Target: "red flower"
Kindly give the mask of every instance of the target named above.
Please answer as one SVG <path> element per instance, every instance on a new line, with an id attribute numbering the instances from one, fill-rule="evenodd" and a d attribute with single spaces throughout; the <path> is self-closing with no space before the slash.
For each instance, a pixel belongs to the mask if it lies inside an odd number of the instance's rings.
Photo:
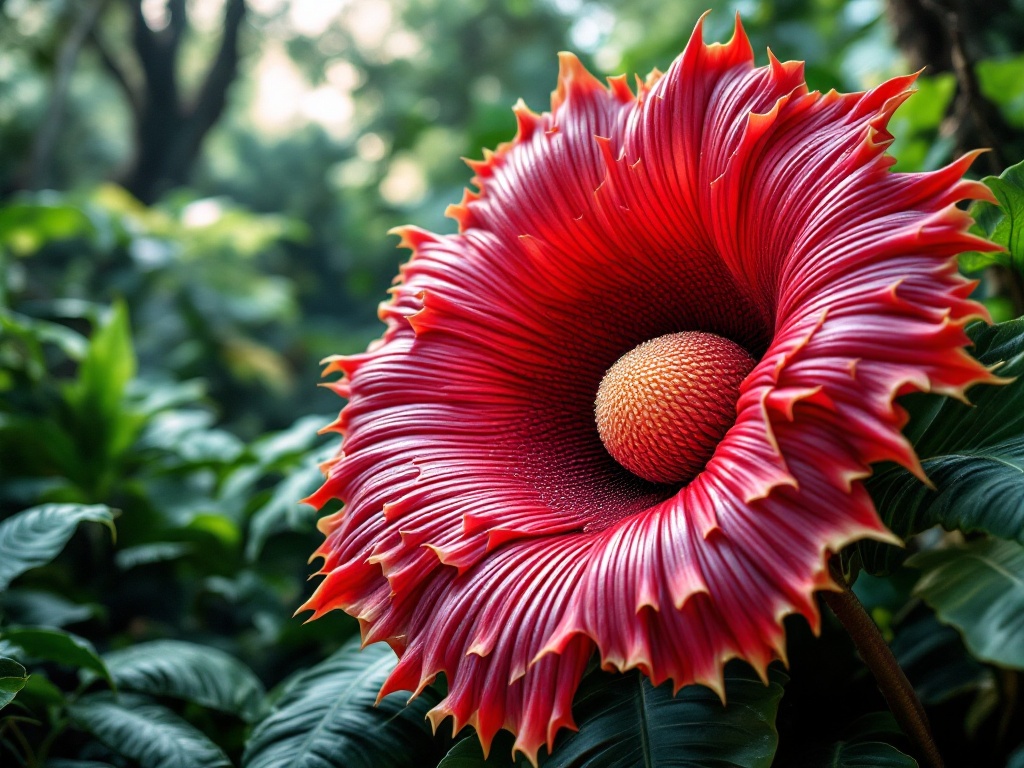
<path id="1" fill-rule="evenodd" d="M 826 557 L 859 537 L 891 540 L 861 482 L 875 461 L 896 461 L 925 477 L 912 448 L 899 432 L 907 417 L 893 398 L 916 389 L 961 396 L 966 386 L 992 377 L 965 352 L 964 323 L 983 314 L 956 268 L 954 254 L 990 245 L 965 233 L 971 219 L 953 205 L 966 198 L 990 198 L 983 185 L 961 179 L 974 155 L 933 173 L 891 173 L 886 122 L 908 95 L 913 76 L 893 79 L 864 94 L 808 93 L 799 62 L 757 67 L 741 27 L 728 44 L 704 45 L 699 23 L 687 48 L 664 75 L 654 74 L 633 93 L 622 76 L 604 86 L 565 54 L 550 112 L 538 116 L 519 104 L 517 136 L 473 166 L 477 188 L 451 209 L 461 234 L 443 237 L 410 227 L 400 233 L 414 254 L 381 314 L 388 330 L 365 354 L 331 359 L 327 370 L 346 374 L 333 388 L 349 402 L 331 428 L 345 435 L 344 453 L 326 466 L 327 480 L 310 503 L 341 499 L 346 507 L 321 521 L 324 579 L 306 606 L 318 615 L 338 607 L 358 617 L 366 642 L 387 641 L 402 658 L 382 691 L 419 690 L 444 672 L 450 693 L 430 714 L 435 725 L 451 714 L 456 729 L 472 723 L 486 747 L 503 726 L 530 758 L 563 727 L 572 728 L 571 699 L 594 649 L 607 669 L 639 668 L 655 682 L 702 683 L 722 693 L 722 664 L 742 657 L 762 674 L 773 659 L 785 659 L 784 616 L 797 612 L 819 627 L 814 591 L 831 587 Z"/>

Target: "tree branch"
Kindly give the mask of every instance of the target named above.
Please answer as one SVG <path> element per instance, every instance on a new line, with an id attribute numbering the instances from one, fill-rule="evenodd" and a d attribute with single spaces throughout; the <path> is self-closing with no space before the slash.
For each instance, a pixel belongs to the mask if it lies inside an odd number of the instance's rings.
<path id="1" fill-rule="evenodd" d="M 991 173 L 998 174 L 1006 164 L 1002 152 L 1003 141 L 1009 139 L 1013 132 L 1005 122 L 997 107 L 990 102 L 981 91 L 973 62 L 968 53 L 968 47 L 960 15 L 954 10 L 934 0 L 921 0 L 922 4 L 941 21 L 944 36 L 948 43 L 949 59 L 957 81 L 957 94 L 949 119 L 952 123 L 945 130 L 957 138 L 956 154 L 961 154 L 979 144 L 990 149 L 986 159 Z"/>
<path id="2" fill-rule="evenodd" d="M 187 24 L 185 0 L 168 0 L 169 28 L 156 35 L 145 23 L 137 0 L 131 0 L 135 13 L 135 40 L 146 79 L 147 97 L 136 119 L 136 156 L 123 181 L 126 187 L 144 202 L 152 202 L 164 189 L 185 182 L 205 137 L 222 115 L 227 103 L 227 93 L 238 73 L 240 31 L 247 11 L 245 0 L 227 0 L 224 12 L 223 33 L 218 50 L 193 101 L 188 105 L 179 98 L 176 72 L 177 42 L 185 32 Z"/>
<path id="3" fill-rule="evenodd" d="M 95 26 L 108 0 L 93 0 L 81 9 L 59 51 L 52 95 L 32 149 L 30 165 L 30 186 L 35 190 L 49 185 L 53 157 L 61 127 L 75 64 L 88 36 Z"/>
<path id="4" fill-rule="evenodd" d="M 137 114 L 141 107 L 141 100 L 135 87 L 129 79 L 124 69 L 111 52 L 104 41 L 98 28 L 94 26 L 89 35 L 89 41 L 99 57 L 101 64 L 112 77 L 123 93 L 132 111 Z"/>
<path id="5" fill-rule="evenodd" d="M 245 0 L 228 0 L 225 10 L 224 30 L 221 44 L 216 57 L 207 74 L 194 105 L 190 111 L 192 116 L 207 130 L 215 123 L 226 103 L 226 95 L 228 88 L 237 76 L 239 54 L 238 43 L 241 24 L 246 14 Z"/>
<path id="6" fill-rule="evenodd" d="M 132 43 L 146 82 L 147 100 L 178 104 L 178 93 L 175 67 L 177 50 L 175 46 L 169 46 L 149 27 L 142 10 L 142 0 L 127 0 L 132 9 Z"/>
<path id="7" fill-rule="evenodd" d="M 176 58 L 181 41 L 188 26 L 188 21 L 186 0 L 167 0 L 169 23 L 167 29 L 166 45 L 172 56 Z"/>
<path id="8" fill-rule="evenodd" d="M 217 55 L 210 67 L 194 102 L 185 114 L 179 163 L 174 164 L 180 167 L 187 167 L 195 157 L 204 137 L 219 119 L 227 103 L 227 91 L 237 77 L 239 56 L 239 33 L 247 10 L 245 0 L 228 0 L 225 8 L 223 36 Z"/>

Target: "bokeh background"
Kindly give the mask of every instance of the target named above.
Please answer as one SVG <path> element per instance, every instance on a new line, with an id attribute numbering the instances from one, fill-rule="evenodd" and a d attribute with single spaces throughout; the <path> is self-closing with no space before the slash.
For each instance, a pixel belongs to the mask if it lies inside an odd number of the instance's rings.
<path id="1" fill-rule="evenodd" d="M 969 146 L 999 147 L 977 167 L 992 173 L 1016 159 L 1018 131 L 1024 123 L 1024 4 L 1017 0 L 960 3 L 960 13 L 943 19 L 938 0 L 706 0 L 611 2 L 556 0 L 0 0 L 0 200 L 65 205 L 85 215 L 53 218 L 52 227 L 78 228 L 79 240 L 63 237 L 60 255 L 42 241 L 59 232 L 25 231 L 9 215 L 0 226 L 5 253 L 6 301 L 41 317 L 57 299 L 105 303 L 120 295 L 129 303 L 142 370 L 206 379 L 221 420 L 247 439 L 305 413 L 333 410 L 330 394 L 311 388 L 321 356 L 360 349 L 379 332 L 374 313 L 402 257 L 387 230 L 406 222 L 449 233 L 455 225 L 442 214 L 471 176 L 459 157 L 475 158 L 515 133 L 511 106 L 519 96 L 535 109 L 544 108 L 555 83 L 557 50 L 575 50 L 593 70 L 607 75 L 664 69 L 683 47 L 698 15 L 712 5 L 706 37 L 725 40 L 740 12 L 762 63 L 769 45 L 778 57 L 804 59 L 812 88 L 863 89 L 897 73 L 924 68 L 918 93 L 893 121 L 899 169 L 932 168 Z M 953 52 L 967 57 L 975 82 L 959 89 Z M 955 103 L 972 86 L 971 103 Z"/>
<path id="2" fill-rule="evenodd" d="M 541 111 L 556 83 L 558 50 L 573 50 L 598 74 L 663 70 L 683 48 L 700 13 L 710 8 L 705 37 L 725 41 L 739 12 L 763 64 L 768 54 L 804 60 L 813 89 L 861 90 L 904 72 L 922 69 L 917 92 L 891 120 L 898 171 L 933 169 L 972 147 L 991 148 L 974 164 L 977 176 L 996 173 L 1024 157 L 1024 0 L 631 0 L 0 0 L 0 524 L 31 508 L 51 510 L 15 578 L 0 569 L 0 654 L 38 661 L 11 717 L 0 722 L 0 763 L 43 765 L 46 756 L 91 757 L 125 765 L 73 710 L 74 698 L 109 667 L 115 677 L 120 651 L 171 638 L 230 653 L 251 671 L 236 679 L 253 704 L 228 713 L 160 700 L 238 759 L 248 727 L 264 710 L 262 691 L 322 660 L 356 631 L 355 621 L 336 614 L 306 626 L 291 616 L 308 592 L 306 558 L 319 543 L 313 510 L 295 503 L 319 484 L 318 466 L 337 446 L 315 432 L 336 415 L 340 400 L 316 384 L 323 356 L 360 351 L 382 331 L 375 312 L 405 255 L 387 230 L 408 223 L 452 233 L 456 224 L 443 216 L 473 175 L 462 161 L 513 136 L 516 99 Z M 991 672 L 961 663 L 941 679 L 958 729 L 969 709 L 974 732 L 950 763 L 965 766 L 1001 737 Z M 1020 276 L 989 269 L 980 289 L 996 320 L 1024 313 Z M 812 709 L 784 725 L 786 742 L 828 732 L 827 716 Z M 828 662 L 802 682 L 815 695 L 855 673 Z M 920 632 L 933 646 L 964 656 L 956 634 L 932 621 Z M 116 541 L 95 521 L 115 517 Z M 18 627 L 44 628 L 59 637 L 27 634 Z"/>

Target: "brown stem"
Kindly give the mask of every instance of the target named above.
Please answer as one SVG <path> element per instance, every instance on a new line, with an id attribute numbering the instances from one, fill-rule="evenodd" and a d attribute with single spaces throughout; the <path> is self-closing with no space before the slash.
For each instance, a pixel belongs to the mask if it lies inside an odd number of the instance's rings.
<path id="1" fill-rule="evenodd" d="M 915 742 L 923 768 L 944 768 L 944 763 L 932 736 L 926 713 L 916 694 L 877 627 L 847 583 L 834 559 L 830 565 L 833 578 L 841 588 L 840 592 L 822 591 L 822 597 L 851 637 L 863 661 L 871 671 L 890 709 L 903 731 Z"/>

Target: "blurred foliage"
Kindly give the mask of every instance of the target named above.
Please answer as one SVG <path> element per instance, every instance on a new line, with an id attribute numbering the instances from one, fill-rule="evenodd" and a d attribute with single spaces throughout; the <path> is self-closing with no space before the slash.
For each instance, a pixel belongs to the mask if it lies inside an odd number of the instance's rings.
<path id="1" fill-rule="evenodd" d="M 373 315 L 403 257 L 383 233 L 406 221 L 447 233 L 456 227 L 441 215 L 471 176 L 458 157 L 475 158 L 514 134 L 516 98 L 542 110 L 555 83 L 558 50 L 574 49 L 595 72 L 647 72 L 670 64 L 709 5 L 705 36 L 725 40 L 739 11 L 762 64 L 767 44 L 780 59 L 804 59 L 812 88 L 865 89 L 908 67 L 883 0 L 636 0 L 630 4 L 592 0 L 249 0 L 227 102 L 196 153 L 153 187 L 168 190 L 147 206 L 126 191 L 142 147 L 139 100 L 151 97 L 142 54 L 180 32 L 172 78 L 181 104 L 193 105 L 221 48 L 228 4 L 223 1 L 0 0 L 0 764 L 30 766 L 509 765 L 510 739 L 500 736 L 487 762 L 474 740 L 431 738 L 421 714 L 444 693 L 441 682 L 408 709 L 396 695 L 371 705 L 393 658 L 383 645 L 356 655 L 356 621 L 335 613 L 307 626 L 291 616 L 308 594 L 306 557 L 320 543 L 313 510 L 296 503 L 320 482 L 319 467 L 338 447 L 316 436 L 340 405 L 330 392 L 315 389 L 319 358 L 363 349 L 382 329 Z M 879 475 L 896 497 L 913 500 L 911 533 L 943 522 L 968 534 L 925 530 L 911 542 L 915 558 L 865 548 L 857 588 L 928 707 L 950 765 L 1024 765 L 1020 633 L 993 650 L 982 644 L 1023 598 L 1002 572 L 1020 567 L 1020 505 L 1007 456 L 1019 465 L 1019 430 L 948 452 L 950 486 L 929 490 L 908 475 Z M 791 624 L 791 680 L 766 688 L 738 673 L 733 683 L 748 709 L 730 711 L 736 733 L 759 733 L 763 749 L 712 736 L 687 748 L 725 752 L 751 764 L 913 765 L 908 740 L 879 711 L 884 705 L 839 628 L 826 620 L 820 639 Z M 977 18 L 965 51 L 978 88 L 967 111 L 985 102 L 1019 138 L 1024 128 L 1024 8 L 1018 0 L 993 0 Z M 963 74 L 932 65 L 890 123 L 897 171 L 936 169 L 963 148 Z M 1007 321 L 1024 311 L 1019 241 L 1020 171 L 990 182 L 1004 207 L 975 207 L 981 231 L 1009 247 L 1007 255 L 964 257 L 994 318 Z M 615 691 L 583 705 L 589 730 L 562 737 L 565 764 L 595 765 L 573 754 L 616 753 L 609 731 L 648 694 L 661 709 L 717 718 L 718 704 L 696 689 L 680 700 L 631 679 L 592 673 L 585 688 Z M 970 466 L 992 481 L 970 492 L 999 495 L 999 505 L 968 525 L 944 511 Z M 977 570 L 1000 590 L 998 616 L 955 585 Z M 1002 403 L 1006 424 L 1016 424 L 1020 386 L 985 395 Z M 152 34 L 143 47 L 133 36 L 136 8 Z M 927 422 L 933 433 L 961 438 L 960 424 Z M 952 404 L 934 408 L 974 424 L 967 408 Z M 1012 323 L 995 333 L 1019 352 Z M 1003 171 L 982 158 L 977 175 Z"/>

